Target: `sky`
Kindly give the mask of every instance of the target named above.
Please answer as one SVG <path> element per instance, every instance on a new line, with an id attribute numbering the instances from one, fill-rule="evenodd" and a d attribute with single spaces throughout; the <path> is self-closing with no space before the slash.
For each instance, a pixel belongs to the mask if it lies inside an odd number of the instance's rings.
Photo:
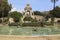
<path id="1" fill-rule="evenodd" d="M 52 4 L 51 0 L 8 0 L 9 4 L 12 4 L 12 10 L 10 11 L 24 11 L 24 7 L 25 8 L 27 3 L 29 3 L 32 8 L 33 11 L 48 11 L 53 9 L 53 2 Z M 56 6 L 59 6 L 60 8 L 60 0 L 57 2 L 56 1 Z"/>

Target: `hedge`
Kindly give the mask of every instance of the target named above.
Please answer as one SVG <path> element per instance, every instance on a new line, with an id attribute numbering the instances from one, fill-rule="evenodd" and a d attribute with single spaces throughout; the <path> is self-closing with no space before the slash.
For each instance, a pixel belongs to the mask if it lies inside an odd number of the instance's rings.
<path id="1" fill-rule="evenodd" d="M 40 26 L 40 23 L 23 23 L 22 26 Z"/>

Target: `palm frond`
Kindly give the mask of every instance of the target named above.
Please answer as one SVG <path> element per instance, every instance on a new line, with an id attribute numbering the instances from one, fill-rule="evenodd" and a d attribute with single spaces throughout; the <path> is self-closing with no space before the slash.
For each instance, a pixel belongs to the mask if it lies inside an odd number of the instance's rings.
<path id="1" fill-rule="evenodd" d="M 57 2 L 59 0 L 51 0 L 51 2 Z"/>

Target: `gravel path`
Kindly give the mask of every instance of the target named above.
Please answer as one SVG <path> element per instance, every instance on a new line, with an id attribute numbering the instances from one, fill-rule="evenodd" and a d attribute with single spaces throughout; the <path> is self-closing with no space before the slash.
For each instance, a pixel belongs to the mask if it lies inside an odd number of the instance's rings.
<path id="1" fill-rule="evenodd" d="M 2 35 L 4 36 L 0 36 L 0 40 L 60 40 L 60 36 L 59 35 L 53 36 L 6 36 Z"/>

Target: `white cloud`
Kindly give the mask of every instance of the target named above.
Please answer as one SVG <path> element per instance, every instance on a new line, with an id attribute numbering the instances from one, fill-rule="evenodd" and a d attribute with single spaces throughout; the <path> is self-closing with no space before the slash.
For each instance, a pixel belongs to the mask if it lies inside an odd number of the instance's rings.
<path id="1" fill-rule="evenodd" d="M 16 11 L 21 12 L 20 9 L 14 8 L 12 8 L 10 12 L 12 12 Z"/>
<path id="2" fill-rule="evenodd" d="M 12 8 L 11 11 L 11 12 L 16 11 L 18 10 L 16 8 Z"/>

